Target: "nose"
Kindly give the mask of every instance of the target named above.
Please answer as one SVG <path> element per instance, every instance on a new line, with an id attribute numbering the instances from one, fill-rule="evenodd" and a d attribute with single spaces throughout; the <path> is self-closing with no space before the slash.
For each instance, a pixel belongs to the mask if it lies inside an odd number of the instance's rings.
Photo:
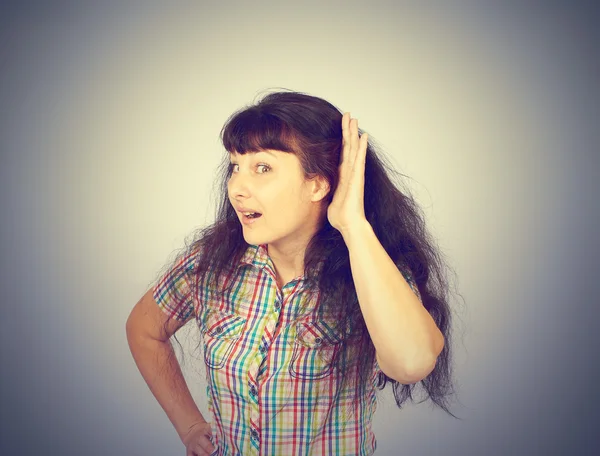
<path id="1" fill-rule="evenodd" d="M 233 173 L 230 178 L 228 182 L 228 188 L 230 196 L 233 199 L 244 198 L 249 196 L 250 190 L 249 178 L 241 173 Z"/>

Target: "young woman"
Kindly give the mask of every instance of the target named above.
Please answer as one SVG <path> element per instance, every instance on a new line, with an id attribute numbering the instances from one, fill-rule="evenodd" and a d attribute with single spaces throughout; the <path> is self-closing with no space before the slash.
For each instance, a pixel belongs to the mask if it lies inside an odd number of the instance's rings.
<path id="1" fill-rule="evenodd" d="M 296 92 L 275 92 L 229 117 L 220 135 L 227 155 L 221 170 L 221 197 L 216 222 L 198 232 L 134 308 L 126 326 L 133 357 L 151 390 L 171 420 L 189 455 L 372 455 L 377 445 L 370 423 L 377 404 L 376 391 L 391 382 L 398 407 L 411 396 L 415 386 L 420 383 L 430 399 L 448 413 L 447 396 L 451 393 L 450 344 L 450 316 L 443 262 L 426 231 L 422 215 L 413 199 L 398 189 L 367 136 L 358 129 L 358 121 L 323 99 Z M 170 343 L 171 336 L 192 317 L 200 329 L 205 364 L 210 420 L 204 419 L 190 395 Z"/>

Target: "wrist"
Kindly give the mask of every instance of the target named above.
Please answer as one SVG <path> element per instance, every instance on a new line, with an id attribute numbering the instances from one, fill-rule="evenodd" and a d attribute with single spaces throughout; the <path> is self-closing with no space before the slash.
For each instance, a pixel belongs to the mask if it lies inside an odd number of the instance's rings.
<path id="1" fill-rule="evenodd" d="M 357 240 L 364 239 L 365 235 L 370 235 L 368 234 L 374 233 L 372 227 L 368 221 L 365 219 L 360 221 L 359 221 L 341 231 L 342 236 L 348 247 Z"/>
<path id="2" fill-rule="evenodd" d="M 187 436 L 197 427 L 200 425 L 206 424 L 207 420 L 204 419 L 202 415 L 200 415 L 200 416 L 189 422 L 186 426 L 179 430 L 178 429 L 178 434 L 181 440 L 184 441 L 186 437 Z"/>

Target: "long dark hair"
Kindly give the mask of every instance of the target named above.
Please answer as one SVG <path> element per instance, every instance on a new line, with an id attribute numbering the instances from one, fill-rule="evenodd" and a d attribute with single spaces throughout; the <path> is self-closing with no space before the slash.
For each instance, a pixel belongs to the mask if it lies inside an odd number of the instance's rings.
<path id="1" fill-rule="evenodd" d="M 383 154 L 377 152 L 370 134 L 365 166 L 364 208 L 366 217 L 383 247 L 400 270 L 408 272 L 416 282 L 423 304 L 445 337 L 445 344 L 433 371 L 425 378 L 416 384 L 401 384 L 381 372 L 376 385 L 381 391 L 390 381 L 398 408 L 409 398 L 414 402 L 413 391 L 416 385 L 421 384 L 428 398 L 453 417 L 458 418 L 449 411 L 448 398 L 452 393 L 450 310 L 448 303 L 448 283 L 445 275 L 447 266 L 426 229 L 423 216 L 416 202 L 406 190 L 400 191 L 400 180 L 396 186 L 389 177 L 397 172 L 385 163 Z M 221 132 L 221 139 L 226 151 L 242 154 L 268 149 L 272 149 L 295 154 L 299 160 L 306 179 L 322 176 L 328 181 L 331 190 L 324 200 L 328 206 L 337 186 L 342 143 L 341 111 L 323 99 L 298 92 L 279 91 L 268 94 L 256 103 L 234 113 L 226 122 Z M 361 313 L 351 272 L 348 249 L 339 231 L 332 227 L 325 216 L 322 224 L 307 246 L 305 254 L 305 290 L 311 297 L 319 289 L 321 297 L 319 312 L 341 311 L 341 326 L 351 328 L 350 335 L 332 360 L 342 380 L 337 393 L 363 395 L 374 368 L 375 348 Z M 221 280 L 231 273 L 248 247 L 237 215 L 229 200 L 227 184 L 231 174 L 228 157 L 226 153 L 220 168 L 218 205 L 215 223 L 195 232 L 193 238 L 174 260 L 176 264 L 183 255 L 198 254 L 194 275 L 196 286 L 207 283 L 212 293 L 225 293 L 234 281 Z M 320 273 L 318 267 L 324 259 Z"/>

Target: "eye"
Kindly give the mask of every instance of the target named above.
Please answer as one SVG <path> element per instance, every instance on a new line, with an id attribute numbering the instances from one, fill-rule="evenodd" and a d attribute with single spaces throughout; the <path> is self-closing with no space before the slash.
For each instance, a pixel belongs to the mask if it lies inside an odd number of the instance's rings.
<path id="1" fill-rule="evenodd" d="M 270 171 L 271 169 L 272 168 L 268 165 L 264 164 L 259 164 L 258 163 L 257 168 L 259 167 L 263 167 L 267 170 L 260 174 L 265 174 L 265 173 Z"/>
<path id="2" fill-rule="evenodd" d="M 262 167 L 266 169 L 266 170 L 258 174 L 264 174 L 268 172 L 272 169 L 269 165 L 265 164 L 257 164 L 256 166 L 257 168 Z M 233 167 L 239 165 L 236 163 L 230 163 L 229 166 L 229 171 L 231 172 L 233 171 Z"/>

